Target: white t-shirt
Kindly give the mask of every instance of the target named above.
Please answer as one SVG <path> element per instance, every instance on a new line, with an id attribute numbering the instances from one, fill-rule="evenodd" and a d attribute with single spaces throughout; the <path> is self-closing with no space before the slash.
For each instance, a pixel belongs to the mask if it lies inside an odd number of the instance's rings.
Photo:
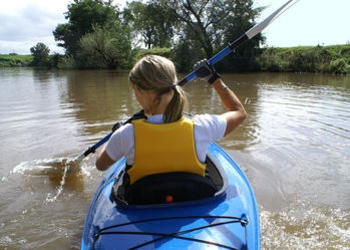
<path id="1" fill-rule="evenodd" d="M 227 124 L 225 117 L 218 115 L 202 114 L 200 115 L 196 115 L 190 118 L 194 121 L 194 135 L 196 147 L 197 157 L 201 162 L 205 162 L 206 155 L 209 144 L 213 141 L 221 140 L 224 136 Z M 128 166 L 134 164 L 134 130 L 132 124 L 126 124 L 113 133 L 106 146 L 106 151 L 110 157 L 112 159 L 116 161 L 125 155 L 127 162 Z M 163 115 L 154 115 L 147 119 L 148 122 L 158 124 L 163 123 Z"/>

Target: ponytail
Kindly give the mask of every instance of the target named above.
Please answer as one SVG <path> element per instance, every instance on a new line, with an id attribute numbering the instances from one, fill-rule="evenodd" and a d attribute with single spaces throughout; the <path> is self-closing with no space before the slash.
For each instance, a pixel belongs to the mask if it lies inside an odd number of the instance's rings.
<path id="1" fill-rule="evenodd" d="M 182 117 L 184 108 L 185 107 L 186 99 L 185 93 L 181 87 L 176 85 L 174 85 L 174 94 L 165 111 L 163 119 L 164 119 L 164 123 L 168 123 L 177 121 L 178 120 Z"/>
<path id="2" fill-rule="evenodd" d="M 172 90 L 174 92 L 173 96 L 166 109 L 164 113 L 163 122 L 168 123 L 174 122 L 178 120 L 182 117 L 186 101 L 186 98 L 184 90 L 176 84 L 177 80 L 176 71 L 173 62 L 168 59 L 167 58 L 155 55 L 147 55 L 139 60 L 132 69 L 129 74 L 129 79 L 133 85 L 134 84 L 141 89 L 154 91 L 156 93 L 156 97 L 155 101 L 159 101 L 164 93 L 168 93 Z"/>

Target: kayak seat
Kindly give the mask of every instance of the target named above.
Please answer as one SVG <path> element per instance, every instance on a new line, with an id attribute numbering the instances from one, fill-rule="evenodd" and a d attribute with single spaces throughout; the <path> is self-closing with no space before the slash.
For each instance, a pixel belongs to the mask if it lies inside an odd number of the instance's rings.
<path id="1" fill-rule="evenodd" d="M 123 192 L 119 192 L 122 190 L 115 190 L 116 188 L 120 189 L 120 185 L 115 184 L 113 188 L 114 200 L 121 202 L 124 204 L 135 205 L 158 204 L 189 201 L 207 198 L 213 196 L 218 191 L 216 185 L 210 179 L 193 173 L 177 172 L 169 173 L 157 174 L 144 177 L 133 184 L 127 187 L 122 188 Z"/>

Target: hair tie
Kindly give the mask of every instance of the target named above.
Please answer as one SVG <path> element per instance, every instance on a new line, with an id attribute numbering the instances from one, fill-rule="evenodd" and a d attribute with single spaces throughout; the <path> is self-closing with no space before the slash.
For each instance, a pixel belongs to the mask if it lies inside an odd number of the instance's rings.
<path id="1" fill-rule="evenodd" d="M 177 85 L 178 87 L 178 84 L 177 83 L 173 83 L 170 87 L 171 89 L 175 89 Z"/>

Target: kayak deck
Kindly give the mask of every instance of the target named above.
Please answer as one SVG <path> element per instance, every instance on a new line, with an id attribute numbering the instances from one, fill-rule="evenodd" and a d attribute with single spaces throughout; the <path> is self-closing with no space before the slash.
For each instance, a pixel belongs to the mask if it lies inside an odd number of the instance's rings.
<path id="1" fill-rule="evenodd" d="M 209 149 L 208 157 L 219 170 L 220 174 L 224 173 L 221 181 L 216 183 L 222 187 L 212 197 L 191 201 L 144 205 L 127 205 L 117 202 L 113 197 L 113 187 L 117 180 L 121 178 L 125 164 L 124 158 L 112 167 L 101 183 L 92 201 L 86 218 L 81 249 L 88 249 L 94 248 L 99 249 L 204 249 L 210 247 L 216 249 L 260 249 L 260 234 L 258 212 L 254 194 L 246 177 L 239 167 L 218 145 L 212 144 Z"/>
<path id="2" fill-rule="evenodd" d="M 230 249 L 237 249 L 229 245 L 225 245 L 219 242 L 216 242 L 211 239 L 206 239 L 201 236 L 203 238 L 196 238 L 193 236 L 189 236 L 189 232 L 190 233 L 201 230 L 210 229 L 213 234 L 213 230 L 217 230 L 216 227 L 229 224 L 238 223 L 244 228 L 248 222 L 246 218 L 242 218 L 225 216 L 180 216 L 176 217 L 172 217 L 156 218 L 148 219 L 137 221 L 133 221 L 129 223 L 117 224 L 98 230 L 94 236 L 96 240 L 103 235 L 129 235 L 133 236 L 142 235 L 146 235 L 153 236 L 152 240 L 145 241 L 139 244 L 136 244 L 129 249 L 136 249 L 144 247 L 148 245 L 155 245 L 159 241 L 165 241 L 168 237 L 168 239 L 174 238 L 186 241 L 192 242 L 190 247 L 193 247 L 193 242 L 210 246 L 215 246 Z M 135 225 L 141 225 L 147 223 L 156 223 L 161 221 L 163 223 L 170 223 L 174 220 L 178 221 L 182 221 L 187 224 L 192 220 L 197 220 L 200 219 L 204 219 L 203 225 L 175 232 L 165 233 L 163 226 L 161 232 L 157 231 L 150 231 L 152 232 L 145 231 L 129 231 L 129 228 L 123 229 L 124 227 L 128 227 L 131 223 Z M 245 245 L 237 241 L 237 246 L 241 245 L 242 247 L 238 249 L 241 249 Z M 164 249 L 169 249 L 164 247 L 164 242 L 162 244 Z M 176 247 L 180 247 L 177 244 Z"/>

